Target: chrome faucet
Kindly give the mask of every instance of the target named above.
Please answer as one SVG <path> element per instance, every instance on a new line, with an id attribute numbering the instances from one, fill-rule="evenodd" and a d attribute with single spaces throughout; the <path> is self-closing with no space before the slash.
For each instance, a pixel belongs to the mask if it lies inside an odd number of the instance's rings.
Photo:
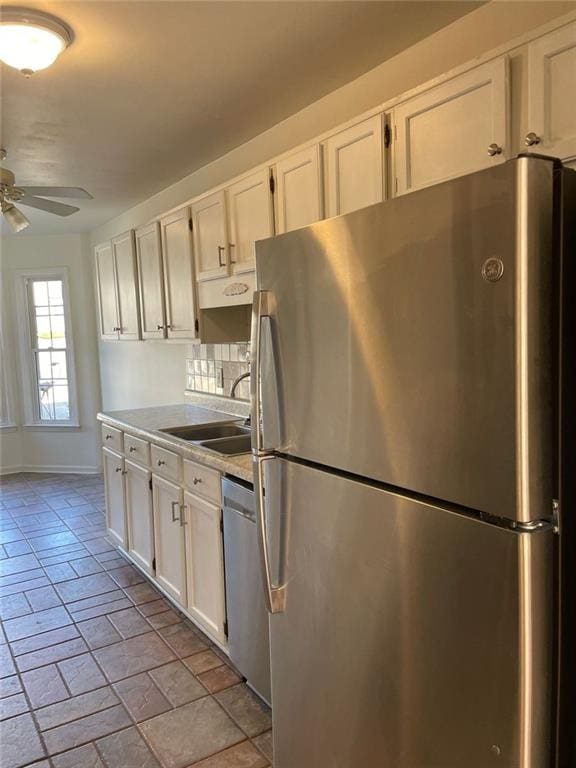
<path id="1" fill-rule="evenodd" d="M 230 398 L 234 399 L 237 387 L 240 382 L 245 379 L 251 376 L 249 371 L 242 374 L 236 378 L 232 384 L 230 391 Z"/>

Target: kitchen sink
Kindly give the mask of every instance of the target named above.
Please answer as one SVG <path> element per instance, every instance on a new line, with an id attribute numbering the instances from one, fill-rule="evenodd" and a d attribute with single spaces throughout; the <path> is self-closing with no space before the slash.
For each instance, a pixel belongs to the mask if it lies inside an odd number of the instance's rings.
<path id="1" fill-rule="evenodd" d="M 159 430 L 179 439 L 191 442 L 222 455 L 237 455 L 251 452 L 251 428 L 240 422 L 208 424 L 194 426 L 188 426 L 168 428 Z"/>
<path id="2" fill-rule="evenodd" d="M 208 440 L 199 442 L 199 445 L 221 454 L 230 455 L 235 455 L 249 453 L 251 450 L 251 434 L 244 434 L 231 437 Z"/>
<path id="3" fill-rule="evenodd" d="M 206 441 L 215 439 L 235 437 L 236 436 L 250 435 L 250 428 L 237 423 L 224 423 L 220 424 L 213 424 L 194 426 L 188 426 L 171 428 L 160 430 L 166 433 L 183 440 L 194 442 Z"/>

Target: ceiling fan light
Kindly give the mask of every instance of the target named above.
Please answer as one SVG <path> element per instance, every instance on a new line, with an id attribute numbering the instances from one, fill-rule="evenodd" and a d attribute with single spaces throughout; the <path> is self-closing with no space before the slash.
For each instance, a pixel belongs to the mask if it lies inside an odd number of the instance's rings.
<path id="1" fill-rule="evenodd" d="M 0 11 L 0 60 L 6 64 L 19 70 L 24 74 L 29 76 L 35 72 L 49 67 L 69 44 L 72 40 L 72 34 L 68 27 L 56 19 L 46 14 L 25 9 L 15 9 L 5 8 Z"/>
<path id="2" fill-rule="evenodd" d="M 15 234 L 25 229 L 31 224 L 25 215 L 11 203 L 2 202 L 1 210 L 4 217 L 12 229 Z"/>

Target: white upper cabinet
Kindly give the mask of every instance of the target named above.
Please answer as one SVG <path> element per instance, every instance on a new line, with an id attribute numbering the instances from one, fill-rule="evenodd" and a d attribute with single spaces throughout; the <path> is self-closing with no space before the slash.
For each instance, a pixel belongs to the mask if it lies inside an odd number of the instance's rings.
<path id="1" fill-rule="evenodd" d="M 141 317 L 142 339 L 165 338 L 166 332 L 162 255 L 159 224 L 155 222 L 136 230 L 135 236 L 138 270 Z"/>
<path id="2" fill-rule="evenodd" d="M 327 214 L 330 217 L 347 213 L 384 200 L 383 125 L 383 115 L 377 115 L 331 137 L 324 144 L 326 173 L 326 192 Z"/>
<path id="3" fill-rule="evenodd" d="M 116 274 L 118 318 L 118 338 L 122 340 L 136 340 L 140 338 L 139 302 L 138 297 L 136 257 L 135 251 L 134 234 L 131 230 L 112 239 L 112 249 Z"/>
<path id="4" fill-rule="evenodd" d="M 320 145 L 314 145 L 298 152 L 280 161 L 275 164 L 276 200 L 276 229 L 279 234 L 306 226 L 322 219 L 324 214 L 323 205 L 323 199 L 321 153 Z"/>
<path id="5" fill-rule="evenodd" d="M 450 80 L 405 102 L 393 110 L 394 135 L 392 147 L 393 151 L 396 194 L 401 194 L 482 169 L 508 159 L 508 62 L 506 57 L 501 57 Z"/>
<path id="6" fill-rule="evenodd" d="M 192 203 L 192 213 L 194 240 L 194 250 L 196 266 L 196 276 L 199 281 L 204 281 L 228 275 L 228 239 L 225 192 L 222 190 Z"/>
<path id="7" fill-rule="evenodd" d="M 116 287 L 116 277 L 111 242 L 106 242 L 95 247 L 95 255 L 97 282 L 98 304 L 101 339 L 118 339 L 118 313 Z"/>
<path id="8" fill-rule="evenodd" d="M 178 338 L 195 339 L 198 334 L 198 325 L 196 307 L 196 294 L 193 253 L 190 226 L 190 209 L 185 207 L 161 219 L 160 223 L 164 271 L 167 338 Z"/>
<path id="9" fill-rule="evenodd" d="M 229 253 L 230 270 L 233 275 L 253 271 L 255 267 L 255 241 L 274 235 L 273 203 L 270 186 L 270 176 L 267 168 L 248 175 L 226 189 L 229 219 Z"/>
<path id="10" fill-rule="evenodd" d="M 576 158 L 576 22 L 539 39 L 529 45 L 529 115 L 528 132 L 524 142 L 536 152 L 543 152 L 566 160 Z"/>

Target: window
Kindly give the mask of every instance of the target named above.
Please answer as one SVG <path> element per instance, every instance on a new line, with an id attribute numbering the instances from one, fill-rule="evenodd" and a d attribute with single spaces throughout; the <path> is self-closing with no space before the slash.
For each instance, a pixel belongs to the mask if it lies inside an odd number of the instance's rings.
<path id="1" fill-rule="evenodd" d="M 73 370 L 73 357 L 71 344 L 66 273 L 51 271 L 45 273 L 22 275 L 24 294 L 27 311 L 27 342 L 24 349 L 25 371 L 28 375 L 28 396 L 25 405 L 28 423 L 39 425 L 69 425 L 76 422 L 76 410 Z"/>

